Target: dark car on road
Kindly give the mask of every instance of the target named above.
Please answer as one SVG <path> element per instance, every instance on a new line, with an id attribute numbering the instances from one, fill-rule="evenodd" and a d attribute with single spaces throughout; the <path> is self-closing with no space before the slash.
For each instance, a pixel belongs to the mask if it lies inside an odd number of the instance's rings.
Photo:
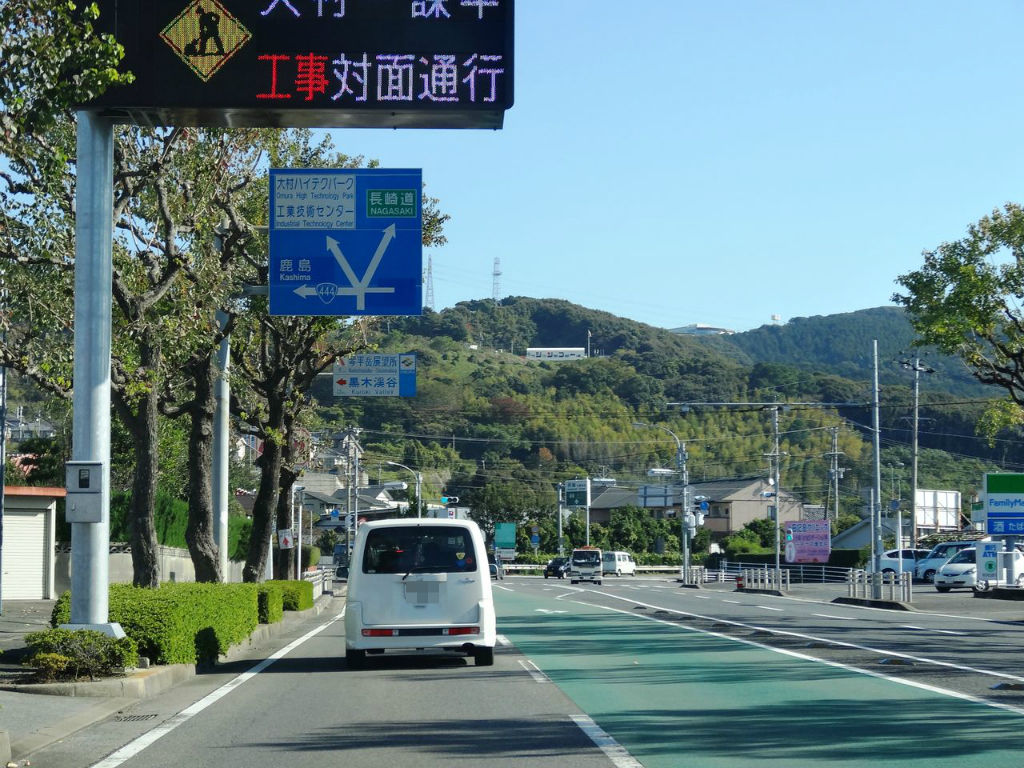
<path id="1" fill-rule="evenodd" d="M 552 576 L 559 578 L 564 578 L 570 564 L 569 558 L 563 557 L 555 557 L 546 564 L 544 571 L 544 575 L 545 579 Z"/>

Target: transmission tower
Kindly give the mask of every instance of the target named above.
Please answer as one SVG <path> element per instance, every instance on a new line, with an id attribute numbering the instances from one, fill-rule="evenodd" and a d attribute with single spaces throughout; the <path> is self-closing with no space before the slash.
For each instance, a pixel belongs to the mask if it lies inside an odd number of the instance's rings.
<path id="1" fill-rule="evenodd" d="M 434 297 L 432 271 L 432 256 L 428 255 L 428 259 L 424 279 L 425 289 L 424 306 L 430 310 L 434 310 Z"/>
<path id="2" fill-rule="evenodd" d="M 492 299 L 497 302 L 501 297 L 500 279 L 502 274 L 500 263 L 500 258 L 495 257 L 492 275 L 493 280 L 492 289 Z"/>

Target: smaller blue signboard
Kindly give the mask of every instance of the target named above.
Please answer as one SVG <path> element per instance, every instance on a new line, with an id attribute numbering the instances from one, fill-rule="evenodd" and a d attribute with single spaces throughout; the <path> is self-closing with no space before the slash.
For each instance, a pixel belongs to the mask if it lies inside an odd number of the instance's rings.
<path id="1" fill-rule="evenodd" d="M 333 392 L 336 396 L 412 397 L 416 395 L 416 354 L 356 354 L 339 359 L 335 364 L 333 370 L 334 385 Z"/>
<path id="2" fill-rule="evenodd" d="M 1024 535 L 1024 512 L 1018 511 L 1010 511 L 1006 512 L 994 511 L 990 509 L 987 515 L 986 532 L 990 534 L 1009 535 Z"/>

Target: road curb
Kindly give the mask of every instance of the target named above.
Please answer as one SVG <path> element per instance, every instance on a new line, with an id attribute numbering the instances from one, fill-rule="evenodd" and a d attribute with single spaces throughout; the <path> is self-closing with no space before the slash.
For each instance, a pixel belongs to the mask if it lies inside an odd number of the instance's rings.
<path id="1" fill-rule="evenodd" d="M 10 741 L 8 732 L 4 730 L 0 730 L 0 763 L 6 764 L 12 760 L 12 754 Z"/>
<path id="2" fill-rule="evenodd" d="M 0 690 L 23 693 L 94 698 L 142 699 L 154 697 L 196 676 L 198 670 L 206 669 L 209 665 L 183 664 L 172 664 L 140 669 L 126 676 L 93 681 L 49 683 L 14 684 L 0 685 Z M 287 631 L 290 626 L 326 611 L 333 601 L 334 596 L 325 596 L 311 608 L 301 611 L 287 611 L 279 623 L 258 625 L 246 640 L 230 647 L 226 654 L 221 655 L 216 663 L 226 663 L 236 660 L 255 647 L 262 645 Z"/>
<path id="3" fill-rule="evenodd" d="M 846 604 L 890 610 L 895 610 L 911 612 L 916 612 L 915 608 L 909 604 L 893 600 L 864 598 L 846 597 L 836 597 L 829 602 L 839 604 Z"/>

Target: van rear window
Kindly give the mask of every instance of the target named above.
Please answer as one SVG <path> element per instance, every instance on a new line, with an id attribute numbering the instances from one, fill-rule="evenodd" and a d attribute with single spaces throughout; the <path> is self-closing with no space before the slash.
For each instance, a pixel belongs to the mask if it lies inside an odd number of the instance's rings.
<path id="1" fill-rule="evenodd" d="M 362 567 L 363 573 L 388 574 L 418 572 L 443 573 L 475 572 L 478 568 L 469 529 L 444 526 L 410 526 L 381 528 L 370 531 L 366 539 Z"/>

